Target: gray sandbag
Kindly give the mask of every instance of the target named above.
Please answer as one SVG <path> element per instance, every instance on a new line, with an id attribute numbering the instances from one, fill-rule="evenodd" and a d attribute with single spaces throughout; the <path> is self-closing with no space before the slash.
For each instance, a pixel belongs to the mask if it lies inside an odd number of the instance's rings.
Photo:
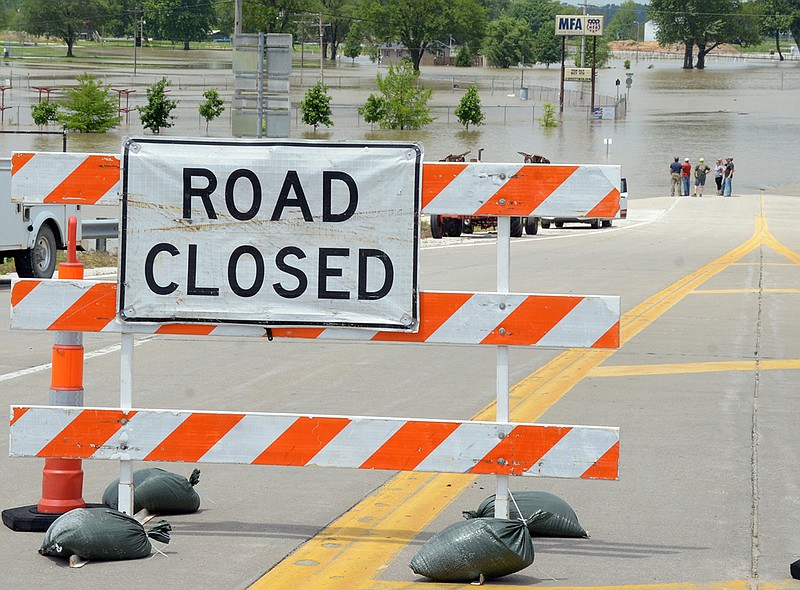
<path id="1" fill-rule="evenodd" d="M 103 561 L 137 559 L 149 556 L 152 547 L 149 537 L 164 543 L 169 543 L 169 533 L 171 526 L 165 521 L 159 521 L 148 533 L 140 522 L 121 512 L 107 508 L 83 508 L 70 511 L 57 518 L 47 530 L 39 554 L 69 559 L 73 554 L 84 560 Z"/>
<path id="2" fill-rule="evenodd" d="M 456 523 L 446 528 L 425 542 L 411 561 L 410 566 L 415 573 L 439 582 L 470 582 L 478 579 L 482 575 L 486 578 L 496 578 L 518 572 L 534 562 L 534 550 L 530 534 L 522 521 L 490 518 L 478 518 Z"/>
<path id="3" fill-rule="evenodd" d="M 194 469 L 188 481 L 184 476 L 163 470 L 159 468 L 146 468 L 133 472 L 134 494 L 134 513 L 139 512 L 143 508 L 154 514 L 187 514 L 196 512 L 200 505 L 200 497 L 193 488 L 199 481 L 200 470 Z M 118 509 L 118 494 L 119 478 L 108 486 L 103 495 L 103 504 L 114 509 Z"/>
<path id="4" fill-rule="evenodd" d="M 589 538 L 588 533 L 580 524 L 574 511 L 569 504 L 554 494 L 538 491 L 524 491 L 513 493 L 513 501 L 509 500 L 509 515 L 512 520 L 523 518 L 527 521 L 529 533 L 533 536 L 540 536 L 574 538 Z M 485 498 L 476 511 L 462 511 L 463 516 L 468 519 L 494 516 L 495 504 L 495 495 Z M 542 519 L 534 519 L 530 517 L 539 511 L 549 512 L 551 517 Z"/>

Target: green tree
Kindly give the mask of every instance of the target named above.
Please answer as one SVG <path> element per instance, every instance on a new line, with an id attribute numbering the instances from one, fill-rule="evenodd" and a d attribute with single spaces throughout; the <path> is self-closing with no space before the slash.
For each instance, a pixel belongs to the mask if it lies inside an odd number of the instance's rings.
<path id="1" fill-rule="evenodd" d="M 358 108 L 358 113 L 365 118 L 363 119 L 372 126 L 376 123 L 380 123 L 386 115 L 386 102 L 384 98 L 370 94 L 367 99 L 364 105 Z"/>
<path id="2" fill-rule="evenodd" d="M 184 50 L 190 50 L 189 41 L 196 41 L 207 40 L 216 18 L 213 2 L 209 0 L 143 0 L 144 12 L 144 17 L 147 22 L 148 28 L 161 38 L 184 42 Z"/>
<path id="3" fill-rule="evenodd" d="M 106 6 L 103 0 L 24 0 L 21 6 L 21 23 L 27 32 L 38 35 L 46 35 L 62 39 L 67 45 L 66 57 L 74 57 L 73 48 L 80 32 L 89 27 L 99 27 L 106 15 Z"/>
<path id="4" fill-rule="evenodd" d="M 620 6 L 618 10 L 605 28 L 605 34 L 608 38 L 613 40 L 626 39 L 638 40 L 638 34 L 639 26 L 642 21 L 638 14 L 638 6 L 634 0 L 625 0 Z"/>
<path id="5" fill-rule="evenodd" d="M 376 85 L 383 95 L 385 110 L 380 122 L 381 128 L 396 129 L 419 129 L 433 120 L 430 116 L 430 110 L 427 104 L 432 96 L 433 90 L 423 88 L 418 85 L 419 71 L 414 69 L 413 64 L 408 60 L 402 60 L 396 64 L 391 64 L 385 77 L 377 74 Z"/>
<path id="6" fill-rule="evenodd" d="M 117 126 L 120 120 L 116 98 L 109 96 L 110 86 L 103 87 L 94 76 L 87 74 L 82 74 L 76 77 L 79 86 L 66 89 L 66 97 L 58 106 L 58 121 L 70 130 L 82 132 L 92 132 L 103 133 Z"/>
<path id="7" fill-rule="evenodd" d="M 206 100 L 199 105 L 199 113 L 206 121 L 206 132 L 208 132 L 208 126 L 210 121 L 220 116 L 224 110 L 223 102 L 216 88 L 209 88 L 202 95 Z"/>
<path id="8" fill-rule="evenodd" d="M 448 41 L 451 35 L 460 44 L 467 43 L 481 38 L 486 24 L 486 10 L 477 0 L 393 0 L 389 2 L 378 0 L 368 0 L 368 9 L 367 16 L 377 37 L 385 41 L 399 41 L 409 53 L 413 69 L 418 71 L 422 57 L 433 45 Z"/>
<path id="9" fill-rule="evenodd" d="M 35 124 L 40 127 L 46 125 L 50 122 L 58 121 L 58 109 L 57 104 L 47 101 L 31 105 L 31 113 Z"/>
<path id="10" fill-rule="evenodd" d="M 173 109 L 177 106 L 178 102 L 167 98 L 166 88 L 172 84 L 166 77 L 162 77 L 162 79 L 149 86 L 146 91 L 147 100 L 147 104 L 136 107 L 143 125 L 145 129 L 150 129 L 153 133 L 158 134 L 162 128 L 168 128 L 173 125 L 172 121 L 174 117 L 171 113 Z"/>
<path id="11" fill-rule="evenodd" d="M 468 45 L 462 45 L 459 49 L 457 53 L 453 64 L 457 67 L 472 67 L 472 52 Z"/>
<path id="12" fill-rule="evenodd" d="M 533 61 L 534 53 L 534 42 L 530 27 L 524 19 L 506 17 L 488 24 L 484 45 L 484 51 L 488 58 L 491 65 L 502 68 L 506 68 L 524 61 Z"/>
<path id="13" fill-rule="evenodd" d="M 330 105 L 331 97 L 328 93 L 328 87 L 322 84 L 322 82 L 317 82 L 314 86 L 307 91 L 300 105 L 302 116 L 302 122 L 313 126 L 315 131 L 320 124 L 324 125 L 327 127 L 333 126 L 333 122 L 331 118 L 332 111 Z"/>
<path id="14" fill-rule="evenodd" d="M 554 34 L 553 28 L 543 27 L 536 33 L 533 43 L 533 57 L 532 61 L 545 64 L 549 69 L 550 64 L 560 62 L 561 58 L 562 44 L 561 37 Z"/>
<path id="15" fill-rule="evenodd" d="M 485 116 L 482 110 L 480 98 L 476 86 L 471 86 L 455 108 L 454 112 L 460 123 L 468 130 L 471 123 L 478 127 L 483 123 Z"/>
<path id="16" fill-rule="evenodd" d="M 575 7 L 566 6 L 552 0 L 516 0 L 510 4 L 505 16 L 526 21 L 530 28 L 532 33 L 536 33 L 543 28 L 548 28 L 554 32 L 554 20 L 556 14 L 569 14 L 579 12 Z"/>
<path id="17" fill-rule="evenodd" d="M 601 68 L 605 66 L 610 56 L 610 50 L 608 42 L 605 37 L 593 37 L 587 36 L 586 39 L 585 67 L 591 67 L 593 47 L 596 38 L 596 46 L 594 49 L 595 68 Z M 581 67 L 580 60 L 580 53 L 576 53 L 574 62 L 576 67 Z"/>
<path id="18" fill-rule="evenodd" d="M 544 103 L 542 116 L 537 119 L 541 126 L 550 128 L 551 127 L 556 127 L 560 124 L 556 116 L 556 110 L 555 106 L 551 103 L 547 102 L 548 103 Z"/>
<path id="19" fill-rule="evenodd" d="M 354 62 L 357 57 L 361 54 L 362 49 L 361 40 L 351 33 L 345 40 L 345 44 L 343 50 L 343 54 Z"/>

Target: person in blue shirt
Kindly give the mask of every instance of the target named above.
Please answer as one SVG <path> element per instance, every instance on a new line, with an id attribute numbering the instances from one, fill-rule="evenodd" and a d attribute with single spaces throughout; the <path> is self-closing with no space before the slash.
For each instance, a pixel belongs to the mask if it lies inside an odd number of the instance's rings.
<path id="1" fill-rule="evenodd" d="M 678 197 L 681 193 L 681 165 L 679 162 L 679 157 L 675 156 L 674 161 L 670 164 L 671 186 L 671 196 L 675 197 L 676 186 L 678 190 Z"/>

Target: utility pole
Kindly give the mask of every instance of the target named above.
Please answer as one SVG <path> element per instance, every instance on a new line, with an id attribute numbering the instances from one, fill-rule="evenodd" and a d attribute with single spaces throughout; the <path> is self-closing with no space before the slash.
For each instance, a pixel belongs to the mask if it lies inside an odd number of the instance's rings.
<path id="1" fill-rule="evenodd" d="M 320 58 L 320 81 L 324 86 L 324 67 L 323 50 L 324 28 L 322 17 L 322 13 L 320 11 L 319 15 L 319 36 Z"/>
<path id="2" fill-rule="evenodd" d="M 242 8 L 243 0 L 235 0 L 235 11 L 234 30 L 234 34 L 242 34 Z"/>

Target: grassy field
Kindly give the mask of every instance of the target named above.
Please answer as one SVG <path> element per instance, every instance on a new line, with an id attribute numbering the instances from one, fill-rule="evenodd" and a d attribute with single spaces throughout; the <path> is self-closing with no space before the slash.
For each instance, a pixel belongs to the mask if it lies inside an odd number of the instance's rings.
<path id="1" fill-rule="evenodd" d="M 78 260 L 84 264 L 85 268 L 94 268 L 117 267 L 117 256 L 108 252 L 89 250 L 90 251 L 78 252 Z M 9 259 L 0 265 L 0 275 L 11 273 L 15 271 L 13 259 Z M 67 258 L 66 252 L 58 251 L 57 258 L 57 262 L 66 262 Z"/>

